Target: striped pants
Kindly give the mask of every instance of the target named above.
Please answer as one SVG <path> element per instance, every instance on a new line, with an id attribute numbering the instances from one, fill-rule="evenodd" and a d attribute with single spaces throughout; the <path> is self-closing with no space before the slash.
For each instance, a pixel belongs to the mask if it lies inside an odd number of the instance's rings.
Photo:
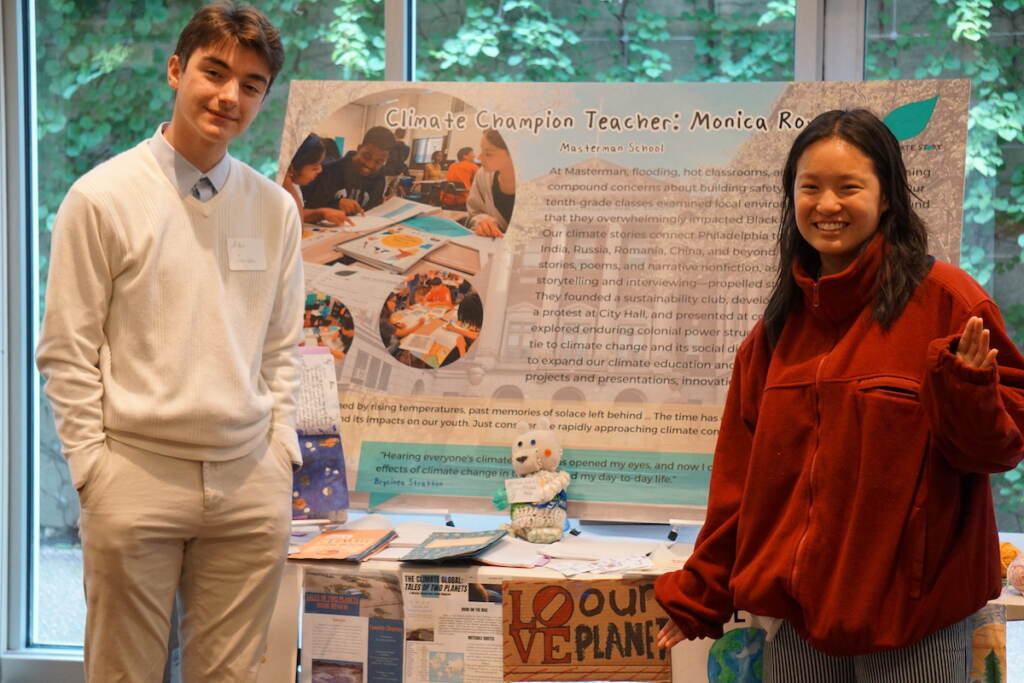
<path id="1" fill-rule="evenodd" d="M 785 620 L 775 637 L 764 645 L 764 683 L 964 683 L 968 680 L 972 654 L 971 618 L 967 618 L 913 644 L 899 649 L 859 656 L 835 657 L 818 652 L 805 642 Z"/>

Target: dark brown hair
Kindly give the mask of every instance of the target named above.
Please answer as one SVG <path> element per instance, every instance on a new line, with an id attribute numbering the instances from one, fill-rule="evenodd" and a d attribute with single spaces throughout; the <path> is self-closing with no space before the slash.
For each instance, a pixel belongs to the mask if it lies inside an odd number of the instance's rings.
<path id="1" fill-rule="evenodd" d="M 381 151 L 388 152 L 395 146 L 396 142 L 394 135 L 390 130 L 383 126 L 374 126 L 367 130 L 359 146 L 367 145 L 375 147 Z"/>
<path id="2" fill-rule="evenodd" d="M 300 145 L 293 157 L 291 162 L 290 167 L 296 173 L 304 167 L 318 163 L 325 155 L 325 146 L 323 141 L 316 133 L 310 133 Z"/>
<path id="3" fill-rule="evenodd" d="M 916 196 L 910 189 L 899 143 L 884 122 L 866 109 L 828 111 L 818 116 L 808 124 L 793 142 L 782 175 L 782 205 L 777 243 L 779 258 L 775 284 L 764 313 L 764 325 L 769 344 L 774 347 L 780 336 L 790 311 L 803 304 L 802 294 L 792 274 L 793 259 L 798 259 L 806 271 L 813 273 L 820 267 L 820 255 L 800 234 L 795 220 L 794 186 L 798 161 L 807 148 L 821 140 L 839 138 L 854 146 L 870 159 L 888 207 L 879 218 L 878 229 L 886 243 L 878 275 L 872 314 L 882 327 L 887 329 L 901 313 L 917 286 L 928 271 L 927 230 L 924 222 L 913 208 L 912 197 Z"/>
<path id="4" fill-rule="evenodd" d="M 507 145 L 498 131 L 494 129 L 488 129 L 483 132 L 483 136 L 490 144 L 503 150 L 508 151 Z"/>
<path id="5" fill-rule="evenodd" d="M 264 59 L 270 72 L 270 85 L 284 64 L 284 52 L 278 31 L 261 11 L 247 5 L 236 6 L 225 2 L 206 5 L 196 12 L 180 34 L 174 53 L 179 59 L 183 70 L 195 50 L 228 41 L 235 41 L 239 46 L 256 52 Z"/>

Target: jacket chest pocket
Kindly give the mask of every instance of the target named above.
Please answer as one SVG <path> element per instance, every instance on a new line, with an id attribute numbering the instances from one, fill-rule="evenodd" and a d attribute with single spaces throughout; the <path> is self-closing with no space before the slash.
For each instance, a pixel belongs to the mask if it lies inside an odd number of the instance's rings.
<path id="1" fill-rule="evenodd" d="M 860 395 L 875 398 L 919 402 L 920 392 L 920 385 L 918 381 L 902 377 L 892 376 L 882 376 L 861 380 L 857 383 L 857 391 Z"/>
<path id="2" fill-rule="evenodd" d="M 896 376 L 883 376 L 861 380 L 856 384 L 855 401 L 859 423 L 855 426 L 864 444 L 875 444 L 897 452 L 920 448 L 920 444 L 913 443 L 915 437 L 924 437 L 927 432 L 927 425 L 920 399 L 920 383 L 914 380 Z"/>

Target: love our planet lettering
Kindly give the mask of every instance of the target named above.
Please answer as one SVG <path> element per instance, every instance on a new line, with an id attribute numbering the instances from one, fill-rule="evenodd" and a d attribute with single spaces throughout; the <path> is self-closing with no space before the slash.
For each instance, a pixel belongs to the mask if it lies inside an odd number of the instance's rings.
<path id="1" fill-rule="evenodd" d="M 657 647 L 657 634 L 668 619 L 654 599 L 653 582 L 632 580 L 596 580 L 587 582 L 564 582 L 550 583 L 542 581 L 506 582 L 503 597 L 506 680 L 516 680 L 516 675 L 544 671 L 550 675 L 574 673 L 581 676 L 572 680 L 606 680 L 610 674 L 641 673 L 648 676 L 645 680 L 657 681 L 670 679 L 670 663 L 668 652 Z"/>

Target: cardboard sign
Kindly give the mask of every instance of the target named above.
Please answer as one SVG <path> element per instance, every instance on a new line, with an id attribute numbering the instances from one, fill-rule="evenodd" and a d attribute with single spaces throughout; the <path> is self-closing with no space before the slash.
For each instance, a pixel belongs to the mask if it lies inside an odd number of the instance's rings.
<path id="1" fill-rule="evenodd" d="M 655 599 L 653 581 L 648 579 L 636 580 L 605 579 L 588 581 L 528 580 L 503 582 L 504 681 L 647 681 L 653 683 L 669 683 L 671 679 L 671 663 L 669 651 L 656 647 L 657 634 L 668 618 Z"/>

